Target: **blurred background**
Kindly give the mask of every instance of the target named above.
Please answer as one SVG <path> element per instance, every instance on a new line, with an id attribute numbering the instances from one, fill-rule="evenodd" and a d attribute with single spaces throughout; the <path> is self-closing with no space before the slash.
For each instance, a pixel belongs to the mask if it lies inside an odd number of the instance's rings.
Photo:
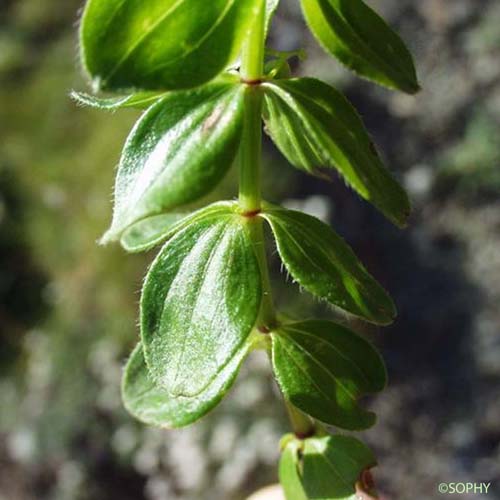
<path id="1" fill-rule="evenodd" d="M 110 222 L 112 186 L 121 146 L 138 113 L 129 110 L 110 114 L 78 108 L 67 96 L 71 89 L 86 90 L 78 65 L 76 27 L 81 0 L 0 0 L 0 500 L 242 500 L 259 487 L 277 481 L 278 438 L 289 429 L 266 359 L 256 355 L 249 359 L 230 397 L 204 420 L 187 429 L 169 432 L 143 427 L 126 414 L 121 405 L 119 390 L 122 364 L 137 340 L 137 309 L 142 277 L 153 255 L 128 256 L 117 247 L 101 248 L 95 243 Z M 305 47 L 309 58 L 294 67 L 295 74 L 317 75 L 341 88 L 358 108 L 388 164 L 411 194 L 415 209 L 408 229 L 400 232 L 337 180 L 326 184 L 292 169 L 268 143 L 265 150 L 266 199 L 313 213 L 330 222 L 349 241 L 366 265 L 394 296 L 401 315 L 394 325 L 381 331 L 341 318 L 369 336 L 382 349 L 390 374 L 390 386 L 383 394 L 366 402 L 380 416 L 378 425 L 363 435 L 380 459 L 375 474 L 380 491 L 390 500 L 439 499 L 439 482 L 492 482 L 487 498 L 500 499 L 500 2 L 496 0 L 374 0 L 370 2 L 398 29 L 415 54 L 423 90 L 416 98 L 390 92 L 354 78 L 320 50 L 305 29 L 296 0 L 282 0 L 269 45 L 285 51 Z M 287 283 L 273 255 L 278 303 L 295 316 L 337 315 Z M 237 190 L 234 170 L 210 199 L 233 198 Z"/>

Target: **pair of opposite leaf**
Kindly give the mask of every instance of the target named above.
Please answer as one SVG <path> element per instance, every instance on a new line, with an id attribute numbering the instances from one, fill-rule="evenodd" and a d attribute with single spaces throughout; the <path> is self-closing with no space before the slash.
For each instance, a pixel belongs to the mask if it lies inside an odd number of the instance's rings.
<path id="1" fill-rule="evenodd" d="M 392 302 L 385 292 L 366 271 L 346 244 L 327 225 L 308 215 L 267 205 L 258 216 L 248 217 L 240 213 L 237 202 L 219 202 L 200 210 L 176 223 L 173 227 L 146 240 L 143 233 L 128 243 L 145 248 L 168 239 L 149 270 L 141 297 L 141 342 L 128 363 L 123 388 L 124 400 L 130 412 L 147 423 L 176 428 L 194 422 L 217 404 L 230 388 L 245 357 L 253 349 L 261 346 L 263 334 L 256 329 L 263 293 L 255 246 L 264 243 L 255 236 L 256 226 L 264 219 L 269 223 L 285 266 L 293 279 L 310 292 L 370 321 L 386 323 L 394 312 Z M 325 423 L 352 430 L 370 427 L 374 422 L 374 415 L 361 409 L 356 401 L 360 396 L 382 390 L 387 382 L 384 364 L 376 350 L 365 340 L 340 325 L 327 321 L 301 321 L 268 326 L 270 331 L 266 338 L 271 350 L 274 373 L 285 397 L 300 409 Z"/>
<path id="2" fill-rule="evenodd" d="M 214 78 L 236 61 L 250 29 L 264 3 L 266 10 L 266 32 L 280 0 L 155 0 L 138 2 L 133 0 L 89 0 L 86 5 L 81 26 L 82 61 L 97 90 L 117 90 L 144 89 L 161 91 L 199 86 Z M 361 0 L 300 0 L 307 24 L 323 48 L 361 76 L 392 88 L 412 93 L 419 89 L 412 57 L 399 37 L 378 15 Z"/>
<path id="3" fill-rule="evenodd" d="M 314 174 L 321 167 L 338 171 L 350 186 L 398 225 L 404 225 L 410 209 L 406 194 L 382 163 L 361 120 L 355 110 L 343 96 L 331 86 L 312 78 L 289 79 L 265 82 L 258 88 L 246 88 L 232 76 L 192 90 L 169 92 L 149 107 L 135 126 L 126 143 L 118 170 L 115 188 L 115 205 L 112 225 L 103 241 L 119 240 L 125 231 L 138 222 L 166 211 L 177 211 L 211 191 L 224 177 L 237 155 L 243 129 L 245 92 L 262 92 L 264 96 L 264 119 L 266 131 L 293 166 Z"/>
<path id="4" fill-rule="evenodd" d="M 219 0 L 207 3 L 203 0 L 150 0 L 143 2 L 128 0 L 90 0 L 85 7 L 81 30 L 82 61 L 97 87 L 105 90 L 142 89 L 134 94 L 114 99 L 99 100 L 86 95 L 75 95 L 80 102 L 108 109 L 123 107 L 150 107 L 135 127 L 124 150 L 116 182 L 114 221 L 103 241 L 120 239 L 121 234 L 134 223 L 156 214 L 179 209 L 206 194 L 222 179 L 235 157 L 241 136 L 244 108 L 243 96 L 245 89 L 236 76 L 224 72 L 236 59 L 263 0 Z M 410 210 L 407 196 L 383 165 L 356 111 L 342 95 L 330 86 L 310 78 L 268 81 L 257 91 L 265 93 L 264 117 L 266 129 L 282 152 L 293 165 L 310 173 L 318 173 L 319 168 L 336 168 L 350 185 L 364 198 L 372 203 L 397 225 L 403 226 Z M 301 0 L 307 22 L 322 45 L 341 61 L 361 75 L 388 86 L 411 92 L 418 89 L 413 62 L 403 43 L 381 18 L 360 0 Z M 266 5 L 268 26 L 278 5 L 279 0 L 267 0 Z M 198 87 L 194 90 L 178 91 L 187 87 Z M 220 80 L 206 84 L 216 76 Z"/>
<path id="5" fill-rule="evenodd" d="M 170 227 L 184 206 L 206 194 L 219 182 L 233 162 L 241 140 L 245 92 L 263 92 L 265 128 L 291 164 L 312 173 L 319 167 L 336 168 L 352 187 L 398 225 L 403 225 L 410 209 L 406 195 L 383 166 L 356 111 L 341 94 L 329 86 L 312 78 L 266 81 L 254 89 L 241 84 L 235 74 L 222 74 L 236 59 L 263 0 L 150 0 L 142 3 L 129 0 L 90 0 L 85 9 L 81 32 L 83 61 L 97 88 L 105 90 L 142 89 L 128 96 L 104 100 L 78 95 L 82 103 L 110 109 L 125 107 L 148 108 L 128 138 L 117 175 L 113 224 L 103 240 L 120 240 L 128 250 L 142 250 L 170 237 L 149 272 L 141 303 L 141 342 L 130 359 L 123 386 L 126 406 L 143 421 L 176 427 L 194 421 L 218 403 L 232 383 L 246 354 L 255 346 L 254 326 L 259 312 L 262 291 L 251 226 L 256 222 L 243 217 L 231 203 L 207 208 Z M 271 334 L 274 372 L 286 397 L 298 407 L 322 421 L 350 429 L 366 428 L 373 423 L 373 415 L 360 409 L 355 400 L 361 395 L 383 389 L 386 374 L 379 356 L 366 341 L 331 322 L 299 322 L 276 327 Z M 391 299 L 364 269 L 347 245 L 328 227 L 306 215 L 266 206 L 261 215 L 270 224 L 282 259 L 293 278 L 307 290 L 356 315 L 380 324 L 390 323 L 395 314 Z M 397 35 L 360 0 L 301 0 L 305 16 L 315 36 L 325 48 L 358 74 L 391 87 L 412 93 L 418 89 L 411 57 Z M 267 2 L 268 24 L 278 4 L 276 0 Z"/>

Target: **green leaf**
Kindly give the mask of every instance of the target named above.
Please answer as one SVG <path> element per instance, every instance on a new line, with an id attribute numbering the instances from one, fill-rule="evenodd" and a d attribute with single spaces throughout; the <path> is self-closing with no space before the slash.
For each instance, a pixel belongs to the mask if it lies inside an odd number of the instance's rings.
<path id="1" fill-rule="evenodd" d="M 363 483 L 362 476 L 363 472 L 375 466 L 376 462 L 374 455 L 363 443 L 351 437 L 340 435 L 314 437 L 303 440 L 289 439 L 283 451 L 280 463 L 280 480 L 284 490 L 286 500 L 357 500 L 366 496 L 359 494 Z"/>
<path id="2" fill-rule="evenodd" d="M 419 88 L 414 63 L 411 55 L 401 38 L 387 25 L 385 21 L 361 0 L 301 0 L 303 11 L 307 22 L 311 30 L 324 49 L 361 76 L 380 84 L 412 94 L 417 92 Z"/>
<path id="3" fill-rule="evenodd" d="M 218 404 L 230 389 L 235 380 L 241 365 L 250 348 L 250 343 L 244 344 L 204 390 L 193 397 L 173 396 L 165 389 L 154 383 L 145 364 L 142 346 L 139 342 L 129 359 L 124 374 L 122 382 L 122 398 L 127 411 L 143 423 L 168 428 L 176 428 L 188 425 L 201 418 Z"/>
<path id="4" fill-rule="evenodd" d="M 265 63 L 265 72 L 266 78 L 271 79 L 283 79 L 290 78 L 292 73 L 290 65 L 286 59 L 274 59 Z"/>
<path id="5" fill-rule="evenodd" d="M 199 220 L 216 215 L 223 215 L 237 212 L 238 208 L 237 202 L 222 201 L 214 203 L 196 211 L 191 214 L 171 213 L 161 214 L 144 219 L 130 226 L 123 234 L 120 241 L 123 248 L 127 251 L 132 253 L 145 251 L 150 249 L 162 242 L 168 239 L 181 230 L 193 223 Z"/>
<path id="6" fill-rule="evenodd" d="M 381 391 L 386 385 L 387 377 L 383 360 L 374 347 L 362 337 L 336 323 L 319 320 L 312 320 L 284 325 L 272 333 L 272 357 L 275 374 L 285 398 L 302 411 L 327 424 L 350 430 L 366 429 L 375 423 L 375 415 L 360 408 L 357 401 L 360 396 Z"/>
<path id="7" fill-rule="evenodd" d="M 256 322 L 260 307 L 262 295 L 260 270 L 249 233 L 248 220 L 238 214 L 227 214 L 204 218 L 192 223 L 167 242 L 151 266 L 144 285 L 141 301 L 141 336 L 145 358 L 153 380 L 173 397 L 195 398 L 208 389 L 224 368 L 244 349 Z"/>
<path id="8" fill-rule="evenodd" d="M 330 86 L 318 80 L 310 78 L 300 78 L 265 83 L 265 104 L 264 117 L 267 131 L 281 151 L 294 166 L 310 173 L 315 173 L 318 167 L 336 168 L 351 187 L 388 217 L 391 221 L 400 226 L 404 226 L 410 211 L 410 204 L 405 192 L 384 166 L 357 112 L 343 95 Z"/>
<path id="9" fill-rule="evenodd" d="M 129 227 L 123 234 L 120 241 L 123 248 L 130 253 L 141 252 L 152 248 L 162 241 L 168 238 L 172 228 L 180 221 L 186 217 L 186 214 L 174 213 L 167 213 L 150 217 L 142 220 Z"/>
<path id="10" fill-rule="evenodd" d="M 241 137 L 243 118 L 243 86 L 223 83 L 212 83 L 192 91 L 171 92 L 151 107 L 136 124 L 125 145 L 118 171 L 115 188 L 115 206 L 112 226 L 103 238 L 103 242 L 116 240 L 126 228 L 140 220 L 185 205 L 210 192 L 224 176 L 235 158 Z"/>
<path id="11" fill-rule="evenodd" d="M 302 486 L 299 470 L 299 442 L 293 438 L 284 449 L 281 456 L 279 467 L 279 474 L 280 482 L 284 491 L 285 497 L 286 500 L 308 500 Z"/>
<path id="12" fill-rule="evenodd" d="M 73 100 L 79 105 L 102 110 L 114 110 L 122 108 L 126 108 L 147 109 L 164 95 L 164 93 L 154 92 L 140 92 L 125 96 L 105 98 L 101 98 L 87 94 L 73 91 L 70 95 Z"/>
<path id="13" fill-rule="evenodd" d="M 80 32 L 82 60 L 97 89 L 128 89 L 132 88 L 168 90 L 195 87 L 213 79 L 236 58 L 262 0 L 153 0 L 89 0 L 84 11 Z"/>
<path id="14" fill-rule="evenodd" d="M 366 270 L 347 244 L 327 225 L 316 218 L 300 212 L 283 209 L 267 205 L 262 215 L 269 223 L 274 234 L 280 256 L 287 270 L 296 281 L 309 292 L 355 315 L 377 324 L 390 324 L 396 315 L 395 307 L 391 299 L 385 291 Z"/>
<path id="15" fill-rule="evenodd" d="M 359 480 L 363 471 L 376 465 L 376 460 L 372 452 L 361 442 L 351 437 L 339 435 L 311 438 L 304 441 L 302 483 L 307 494 L 308 500 L 357 500 L 355 485 Z"/>

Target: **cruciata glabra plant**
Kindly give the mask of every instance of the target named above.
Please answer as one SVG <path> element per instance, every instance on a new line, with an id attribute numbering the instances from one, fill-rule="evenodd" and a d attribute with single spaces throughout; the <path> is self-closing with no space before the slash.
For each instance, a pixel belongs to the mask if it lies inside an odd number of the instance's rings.
<path id="1" fill-rule="evenodd" d="M 352 188 L 398 226 L 404 226 L 410 210 L 408 197 L 383 164 L 357 112 L 340 92 L 315 78 L 291 78 L 287 54 L 265 48 L 265 40 L 278 0 L 89 0 L 84 9 L 80 32 L 82 62 L 97 91 L 115 92 L 118 97 L 104 98 L 74 93 L 74 98 L 82 104 L 108 110 L 131 107 L 145 109 L 126 142 L 117 173 L 113 221 L 102 242 L 119 241 L 128 252 L 139 252 L 163 244 L 145 279 L 140 306 L 140 340 L 125 367 L 122 390 L 124 404 L 131 414 L 146 423 L 172 429 L 193 423 L 215 407 L 230 389 L 244 360 L 253 349 L 268 351 L 273 372 L 288 408 L 294 433 L 283 437 L 280 477 L 287 500 L 354 498 L 364 472 L 375 465 L 373 453 L 354 437 L 328 432 L 326 426 L 353 431 L 372 427 L 376 416 L 359 405 L 358 397 L 383 390 L 387 373 L 380 355 L 368 341 L 336 322 L 321 320 L 290 319 L 278 313 L 274 306 L 264 241 L 264 225 L 269 226 L 285 269 L 302 288 L 355 316 L 380 325 L 391 324 L 396 314 L 392 300 L 359 261 L 346 243 L 328 226 L 314 217 L 267 203 L 261 199 L 262 122 L 267 133 L 292 165 L 313 175 L 335 168 Z M 300 0 L 307 24 L 323 48 L 360 76 L 411 94 L 419 90 L 412 57 L 401 40 L 372 9 L 360 0 Z M 221 201 L 187 215 L 185 206 L 208 193 L 222 179 L 237 157 L 239 165 L 239 200 Z"/>

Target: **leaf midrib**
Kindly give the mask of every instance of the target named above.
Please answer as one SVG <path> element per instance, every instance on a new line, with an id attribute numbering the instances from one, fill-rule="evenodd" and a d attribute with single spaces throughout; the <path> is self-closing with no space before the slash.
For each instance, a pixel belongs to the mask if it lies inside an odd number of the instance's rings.
<path id="1" fill-rule="evenodd" d="M 362 288 L 363 292 L 368 293 L 361 281 L 348 270 L 345 267 L 336 256 L 331 254 L 325 250 L 320 245 L 316 245 L 318 251 L 326 260 L 330 262 L 333 267 L 337 269 L 343 285 L 345 288 L 344 280 L 341 274 L 348 274 L 358 287 Z M 280 227 L 294 243 L 308 261 L 317 269 L 324 272 L 324 269 L 320 266 L 308 255 L 286 227 L 286 223 L 281 220 L 278 217 L 272 221 Z M 315 234 L 308 231 L 307 228 L 303 227 L 301 223 L 297 223 L 296 227 L 306 236 L 311 240 L 321 243 L 321 241 L 318 241 Z M 331 242 L 331 246 L 335 246 L 335 242 Z M 358 304 L 355 305 L 359 307 Z"/>
<path id="2" fill-rule="evenodd" d="M 339 150 L 344 159 L 347 158 L 344 152 L 346 149 L 354 158 L 358 159 L 358 150 L 337 136 L 336 139 L 339 145 L 327 133 L 317 132 L 324 129 L 324 125 L 301 104 L 289 90 L 280 85 L 274 84 L 268 84 L 276 96 L 286 103 L 293 111 L 307 118 L 307 120 L 303 120 L 303 126 L 318 145 L 326 144 L 327 147 L 322 146 L 322 149 L 331 150 L 332 145 Z M 366 186 L 366 182 L 358 173 L 356 165 L 347 160 L 351 173 L 354 179 L 350 179 L 344 172 L 344 167 L 340 166 L 330 158 L 329 160 L 325 161 L 325 165 L 338 171 L 346 181 L 350 184 L 365 198 L 370 199 L 370 194 Z M 306 100 L 311 104 L 318 107 L 324 112 L 330 115 L 330 111 L 309 97 L 298 92 L 296 93 Z M 346 137 L 349 137 L 349 128 L 338 116 L 334 117 L 345 131 Z M 316 127 L 311 125 L 316 123 Z M 362 159 L 366 162 L 366 157 Z"/>
<path id="3" fill-rule="evenodd" d="M 152 25 L 148 31 L 144 32 L 126 52 L 111 70 L 106 77 L 107 80 L 110 80 L 139 48 L 169 17 L 188 0 L 177 0 L 177 2 L 173 5 Z M 147 76 L 165 67 L 174 62 L 186 57 L 197 49 L 219 26 L 225 17 L 227 13 L 233 6 L 235 0 L 229 0 L 226 6 L 219 17 L 215 21 L 208 31 L 187 49 L 180 54 L 172 58 L 168 61 L 154 68 L 151 67 L 143 76 Z"/>
<path id="4" fill-rule="evenodd" d="M 318 5 L 330 30 L 329 23 L 325 10 L 329 8 L 333 12 L 329 14 L 337 17 L 357 43 L 363 49 L 367 51 L 372 59 L 375 59 L 378 65 L 374 67 L 381 78 L 382 77 L 386 85 L 394 86 L 393 80 L 395 74 L 405 82 L 405 85 L 413 86 L 413 82 L 409 80 L 404 69 L 399 65 L 399 58 L 395 56 L 395 66 L 389 64 L 373 49 L 369 43 L 354 30 L 350 22 L 343 13 L 337 12 L 328 1 L 326 7 L 323 0 L 318 0 Z M 346 43 L 335 34 L 335 39 L 346 49 L 350 52 L 352 52 L 350 44 Z M 364 65 L 367 63 L 373 67 L 369 58 L 356 56 L 356 59 Z M 387 78 L 387 74 L 392 76 Z M 382 69 L 384 73 L 380 74 Z M 388 25 L 387 29 L 391 29 Z"/>
<path id="5" fill-rule="evenodd" d="M 291 325 L 287 325 L 285 330 L 290 330 L 311 338 L 313 338 L 316 342 L 320 342 L 328 346 L 337 353 L 340 357 L 346 361 L 361 375 L 362 379 L 366 382 L 368 387 L 370 384 L 370 380 L 358 365 L 353 359 L 347 356 L 337 347 L 331 342 L 323 337 L 313 334 L 305 330 L 302 330 Z"/>
<path id="6" fill-rule="evenodd" d="M 217 231 L 218 233 L 215 237 L 212 248 L 203 268 L 203 272 L 199 274 L 203 276 L 202 283 L 198 286 L 194 302 L 189 313 L 188 331 L 183 336 L 182 348 L 177 358 L 177 366 L 175 370 L 175 374 L 172 381 L 172 386 L 175 386 L 179 377 L 181 363 L 184 359 L 186 346 L 188 337 L 190 337 L 192 330 L 192 320 L 194 315 L 198 308 L 197 306 L 200 298 L 201 292 L 206 281 L 207 269 L 209 268 L 221 242 L 226 237 L 225 227 L 229 222 L 221 222 L 218 226 Z M 173 392 L 168 388 L 168 393 L 175 397 L 183 397 L 193 398 L 200 394 L 213 380 L 218 372 L 216 372 L 212 377 L 207 380 L 205 385 L 196 392 L 188 395 L 181 392 Z M 162 311 L 164 311 L 167 304 L 171 299 L 171 287 L 164 301 Z M 191 249 L 190 254 L 196 246 L 195 244 Z M 181 266 L 179 266 L 176 273 L 176 277 L 179 270 Z"/>
<path id="7" fill-rule="evenodd" d="M 354 491 L 355 489 L 344 477 L 339 471 L 336 465 L 330 460 L 326 454 L 326 449 L 322 451 L 321 447 L 316 444 L 314 440 L 310 440 L 308 444 L 315 450 L 318 455 L 320 455 L 333 471 L 334 473 L 347 488 Z M 357 465 L 355 461 L 355 465 Z"/>
<path id="8" fill-rule="evenodd" d="M 165 160 L 170 164 L 183 148 L 182 143 L 188 144 L 185 135 L 182 141 L 176 141 L 178 146 L 171 150 L 167 156 L 162 162 L 162 168 L 158 168 L 155 175 L 151 176 L 148 183 L 138 191 L 136 182 L 135 184 L 127 182 L 127 185 L 132 184 L 132 189 L 121 194 L 119 198 L 126 198 L 125 210 L 119 215 L 125 222 L 121 224 L 119 230 L 124 230 L 132 224 L 153 214 L 136 215 L 143 211 L 143 207 L 147 200 L 147 194 L 156 184 L 161 179 L 168 167 Z M 183 116 L 181 120 L 164 132 L 161 137 L 156 143 L 156 147 L 164 137 L 168 131 L 177 126 L 182 122 L 187 123 L 196 119 L 195 134 L 199 131 L 200 125 L 204 120 L 208 113 L 216 106 L 224 103 L 224 109 L 222 114 L 226 112 L 228 107 L 232 105 L 232 99 L 228 99 L 233 95 L 232 89 L 224 87 L 210 96 L 206 103 L 194 112 L 188 112 Z M 136 170 L 133 176 L 135 181 L 144 173 L 144 167 L 150 159 L 153 149 L 148 154 L 147 158 L 143 160 L 140 166 L 140 171 Z M 163 100 L 154 105 L 159 107 L 163 105 Z M 127 159 L 127 164 L 134 160 Z M 153 120 L 157 120 L 158 116 L 155 116 Z M 146 115 L 143 124 L 147 119 Z M 131 199 L 135 201 L 132 204 Z M 193 132 L 188 135 L 192 136 Z"/>
<path id="9" fill-rule="evenodd" d="M 337 378 L 326 366 L 291 336 L 285 338 L 307 357 L 311 359 L 328 377 L 332 379 L 334 385 L 338 385 L 342 391 L 346 393 L 354 403 L 354 406 L 357 406 L 357 402 L 358 396 L 352 393 L 351 390 L 346 387 L 344 383 Z M 337 407 L 339 407 L 336 400 L 322 390 L 316 383 L 311 376 L 308 377 L 313 384 L 328 400 L 334 402 Z M 285 346 L 287 344 L 282 342 L 282 347 L 300 370 L 305 374 L 308 375 L 306 371 L 304 371 L 302 367 L 292 356 Z"/>
<path id="10" fill-rule="evenodd" d="M 188 0 L 177 0 L 150 28 L 149 30 L 145 32 L 127 49 L 125 53 L 110 71 L 107 76 L 107 81 L 114 75 L 133 53 L 142 43 L 146 39 L 178 8 Z M 125 2 L 123 2 L 116 10 L 113 15 L 113 19 L 117 15 L 118 11 L 122 8 Z"/>
<path id="11" fill-rule="evenodd" d="M 273 99 L 274 95 L 273 91 L 270 96 L 266 94 L 266 100 L 270 109 L 270 119 L 271 120 L 271 114 L 274 108 L 275 117 L 278 134 L 273 130 L 269 132 L 275 136 L 275 141 L 278 142 L 279 128 L 282 128 L 287 134 L 287 138 L 292 146 L 301 164 L 305 167 L 307 171 L 310 171 L 310 162 L 309 162 L 306 154 L 304 154 L 294 131 L 293 126 L 290 121 L 289 114 L 279 106 L 280 99 Z M 288 108 L 294 111 L 287 102 L 281 99 Z"/>
<path id="12" fill-rule="evenodd" d="M 177 56 L 170 59 L 169 61 L 150 69 L 150 71 L 146 72 L 145 75 L 150 75 L 155 72 L 159 71 L 180 59 L 184 58 L 195 51 L 216 31 L 222 23 L 230 10 L 234 7 L 234 2 L 242 0 L 230 0 L 221 14 L 215 21 L 209 30 L 194 44 L 187 50 L 183 53 Z"/>

